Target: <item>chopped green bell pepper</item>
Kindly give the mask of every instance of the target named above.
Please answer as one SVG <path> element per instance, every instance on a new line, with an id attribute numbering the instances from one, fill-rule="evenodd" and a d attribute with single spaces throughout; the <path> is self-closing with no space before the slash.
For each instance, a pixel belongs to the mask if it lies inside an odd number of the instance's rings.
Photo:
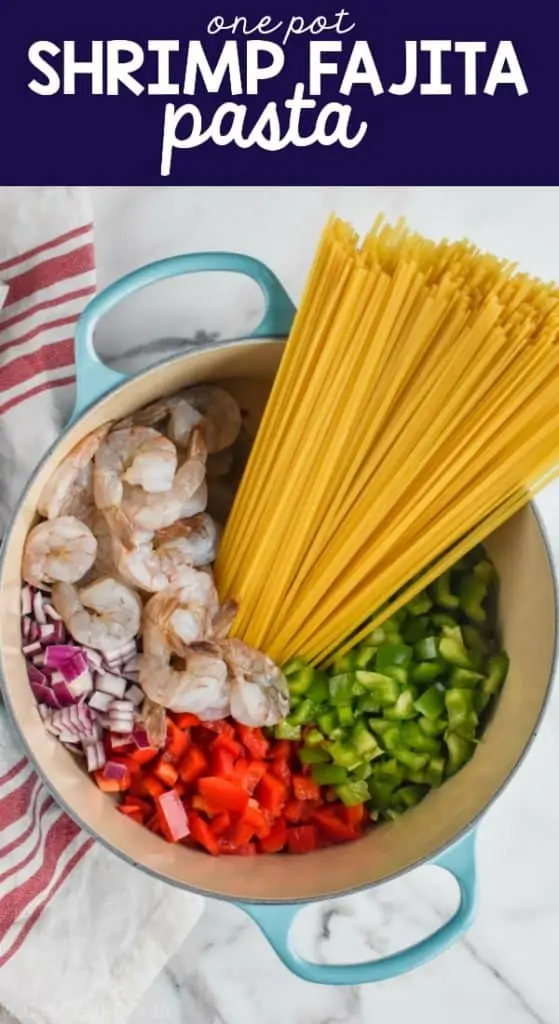
<path id="1" fill-rule="evenodd" d="M 351 734 L 351 741 L 361 757 L 368 760 L 374 757 L 379 756 L 382 752 L 374 735 L 367 727 L 363 721 L 360 721 L 355 724 Z"/>
<path id="2" fill-rule="evenodd" d="M 416 616 L 420 616 L 430 611 L 433 605 L 433 603 L 429 596 L 426 592 L 420 592 L 406 604 L 406 611 L 411 615 Z"/>
<path id="3" fill-rule="evenodd" d="M 287 717 L 275 726 L 274 732 L 275 738 L 279 740 L 291 740 L 296 741 L 301 738 L 301 725 L 291 723 Z"/>
<path id="4" fill-rule="evenodd" d="M 445 741 L 448 749 L 448 759 L 446 771 L 446 776 L 452 776 L 469 761 L 473 754 L 475 749 L 475 744 L 471 741 L 454 732 L 448 731 L 445 737 Z"/>
<path id="5" fill-rule="evenodd" d="M 397 666 L 406 666 L 411 662 L 413 654 L 413 648 L 405 644 L 385 644 L 378 647 L 375 660 L 375 668 L 381 674 L 385 668 Z"/>
<path id="6" fill-rule="evenodd" d="M 346 672 L 329 677 L 329 693 L 331 702 L 335 705 L 347 704 L 350 703 L 353 696 L 353 686 L 355 678 L 353 673 Z"/>
<path id="7" fill-rule="evenodd" d="M 436 755 L 441 753 L 443 749 L 442 743 L 438 740 L 427 735 L 420 727 L 417 721 L 408 721 L 402 727 L 402 739 L 407 746 L 422 753 L 427 753 Z"/>
<path id="8" fill-rule="evenodd" d="M 361 685 L 382 705 L 387 704 L 392 704 L 397 700 L 399 693 L 399 687 L 397 681 L 388 676 L 380 673 L 361 670 L 355 671 L 355 680 Z"/>
<path id="9" fill-rule="evenodd" d="M 446 672 L 446 665 L 440 658 L 430 661 L 421 661 L 411 667 L 411 681 L 421 684 L 431 682 L 440 678 Z"/>
<path id="10" fill-rule="evenodd" d="M 325 748 L 328 752 L 335 765 L 345 768 L 351 771 L 361 763 L 362 759 L 356 749 L 350 742 L 341 739 L 332 743 L 325 744 Z"/>
<path id="11" fill-rule="evenodd" d="M 401 806 L 407 809 L 416 805 L 424 798 L 428 791 L 428 787 L 420 785 L 406 785 L 397 790 L 394 794 L 395 801 Z"/>
<path id="12" fill-rule="evenodd" d="M 315 764 L 326 763 L 330 761 L 329 755 L 325 750 L 318 747 L 303 747 L 298 752 L 298 757 L 302 764 Z"/>
<path id="13" fill-rule="evenodd" d="M 391 751 L 394 758 L 407 767 L 413 770 L 420 770 L 427 765 L 429 758 L 428 754 L 416 752 L 404 747 L 397 747 Z"/>
<path id="14" fill-rule="evenodd" d="M 416 717 L 416 712 L 414 702 L 416 695 L 416 691 L 409 689 L 405 689 L 399 696 L 395 704 L 384 709 L 384 717 L 389 720 L 406 720 Z"/>
<path id="15" fill-rule="evenodd" d="M 433 591 L 436 603 L 443 608 L 454 609 L 458 608 L 460 603 L 458 596 L 452 593 L 450 587 L 451 576 L 450 569 L 440 575 L 433 585 Z"/>
<path id="16" fill-rule="evenodd" d="M 337 710 L 338 720 L 341 727 L 344 728 L 350 727 L 354 721 L 354 714 L 352 706 L 348 704 L 338 705 Z"/>
<path id="17" fill-rule="evenodd" d="M 333 663 L 334 672 L 338 675 L 350 672 L 353 670 L 355 663 L 355 655 L 354 651 L 349 651 L 344 654 L 336 656 Z"/>
<path id="18" fill-rule="evenodd" d="M 449 680 L 449 686 L 454 688 L 469 689 L 474 689 L 480 681 L 484 678 L 482 674 L 466 669 L 455 666 L 451 672 Z"/>
<path id="19" fill-rule="evenodd" d="M 304 658 L 300 657 L 296 657 L 287 662 L 282 668 L 283 676 L 288 677 L 308 667 L 308 665 Z"/>
<path id="20" fill-rule="evenodd" d="M 478 708 L 481 712 L 487 706 L 492 698 L 497 694 L 504 682 L 508 673 L 509 665 L 509 659 L 505 652 L 489 657 L 487 665 L 487 674 L 483 679 L 478 697 Z"/>
<path id="21" fill-rule="evenodd" d="M 366 669 L 373 664 L 376 652 L 378 648 L 372 645 L 370 646 L 361 646 L 357 649 L 355 659 L 355 667 L 358 668 Z"/>
<path id="22" fill-rule="evenodd" d="M 473 574 L 480 579 L 487 585 L 489 585 L 497 580 L 497 573 L 492 563 L 489 560 L 485 559 L 473 565 Z"/>
<path id="23" fill-rule="evenodd" d="M 339 798 L 345 806 L 351 807 L 363 803 L 369 799 L 369 789 L 365 780 L 355 780 L 335 787 L 336 793 Z"/>
<path id="24" fill-rule="evenodd" d="M 418 725 L 427 736 L 436 736 L 442 734 L 445 730 L 447 726 L 446 720 L 442 718 L 432 720 L 426 717 L 420 717 L 418 720 Z"/>
<path id="25" fill-rule="evenodd" d="M 486 620 L 486 612 L 482 605 L 487 595 L 488 588 L 486 582 L 478 576 L 471 574 L 462 578 L 459 589 L 460 607 L 471 620 L 477 623 L 484 623 Z"/>
<path id="26" fill-rule="evenodd" d="M 315 721 L 318 709 L 314 703 L 308 699 L 303 699 L 292 711 L 286 720 L 290 722 L 293 726 L 311 723 Z"/>
<path id="27" fill-rule="evenodd" d="M 442 630 L 444 627 L 455 628 L 458 626 L 457 620 L 451 615 L 447 613 L 437 612 L 432 615 L 432 623 Z"/>
<path id="28" fill-rule="evenodd" d="M 404 632 L 403 638 L 405 643 L 413 645 L 428 635 L 430 624 L 430 620 L 429 616 L 425 615 L 414 618 Z"/>
<path id="29" fill-rule="evenodd" d="M 438 645 L 439 651 L 444 660 L 453 665 L 467 669 L 472 669 L 472 661 L 461 639 L 451 636 L 445 635 L 439 640 Z"/>
<path id="30" fill-rule="evenodd" d="M 303 695 L 309 690 L 314 678 L 314 671 L 312 667 L 307 666 L 297 671 L 291 673 L 287 678 L 288 689 L 291 695 Z"/>
<path id="31" fill-rule="evenodd" d="M 305 737 L 305 747 L 317 747 L 321 745 L 324 741 L 324 737 L 321 731 L 315 728 L 311 728 Z"/>
<path id="32" fill-rule="evenodd" d="M 308 698 L 318 705 L 328 702 L 330 693 L 329 688 L 329 681 L 327 673 L 316 670 L 314 673 L 314 677 L 307 693 Z"/>
<path id="33" fill-rule="evenodd" d="M 368 779 L 371 775 L 373 771 L 373 766 L 371 762 L 366 761 L 361 764 L 354 769 L 351 774 L 351 780 L 363 780 Z M 383 752 L 379 750 L 379 754 Z"/>
<path id="34" fill-rule="evenodd" d="M 330 736 L 337 729 L 338 725 L 337 714 L 332 710 L 330 711 L 324 712 L 318 715 L 317 720 L 317 725 L 323 735 Z"/>
<path id="35" fill-rule="evenodd" d="M 445 709 L 445 689 L 439 682 L 430 687 L 415 701 L 414 706 L 419 713 L 429 719 L 436 720 Z"/>
<path id="36" fill-rule="evenodd" d="M 448 689 L 445 694 L 445 702 L 448 715 L 449 728 L 451 732 L 455 732 L 468 739 L 474 739 L 478 721 L 476 710 L 476 695 L 473 690 L 457 689 Z"/>
<path id="37" fill-rule="evenodd" d="M 420 662 L 427 661 L 431 661 L 439 658 L 439 643 L 436 636 L 430 635 L 417 642 L 414 649 L 415 656 Z"/>
<path id="38" fill-rule="evenodd" d="M 344 767 L 333 764 L 313 764 L 311 771 L 311 777 L 320 786 L 340 785 L 346 783 L 349 777 L 347 771 Z"/>
<path id="39" fill-rule="evenodd" d="M 430 760 L 424 771 L 425 775 L 425 782 L 432 787 L 437 787 L 441 785 L 444 779 L 446 764 L 444 756 L 433 756 Z"/>

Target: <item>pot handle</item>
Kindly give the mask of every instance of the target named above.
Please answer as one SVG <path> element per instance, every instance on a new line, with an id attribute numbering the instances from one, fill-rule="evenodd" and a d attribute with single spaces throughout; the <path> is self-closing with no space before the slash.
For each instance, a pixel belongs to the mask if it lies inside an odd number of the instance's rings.
<path id="1" fill-rule="evenodd" d="M 326 985 L 356 985 L 387 980 L 414 969 L 436 957 L 457 940 L 470 925 L 474 917 L 476 898 L 474 835 L 472 830 L 462 839 L 430 863 L 445 869 L 453 875 L 459 885 L 460 903 L 453 917 L 432 934 L 414 945 L 391 955 L 373 961 L 347 965 L 327 965 L 312 963 L 300 957 L 294 949 L 291 940 L 291 931 L 294 918 L 301 909 L 309 904 L 236 904 L 255 921 L 276 953 L 288 969 L 303 980 Z"/>
<path id="2" fill-rule="evenodd" d="M 288 334 L 295 314 L 295 307 L 279 280 L 267 266 L 254 258 L 241 254 L 225 252 L 206 252 L 177 255 L 148 264 L 120 278 L 97 295 L 87 304 L 78 321 L 75 336 L 76 400 L 71 419 L 71 423 L 88 407 L 120 384 L 127 380 L 127 376 L 105 365 L 97 356 L 93 342 L 94 331 L 100 319 L 122 300 L 135 292 L 160 280 L 195 272 L 231 272 L 247 275 L 259 285 L 265 300 L 264 314 L 259 325 L 247 338 L 283 337 Z"/>

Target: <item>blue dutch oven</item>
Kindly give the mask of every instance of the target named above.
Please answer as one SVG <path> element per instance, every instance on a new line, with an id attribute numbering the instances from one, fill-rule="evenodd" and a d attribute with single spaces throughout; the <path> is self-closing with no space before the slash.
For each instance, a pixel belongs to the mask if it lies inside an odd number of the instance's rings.
<path id="1" fill-rule="evenodd" d="M 248 430 L 256 430 L 296 309 L 274 274 L 259 261 L 237 254 L 215 252 L 181 255 L 150 264 L 122 278 L 93 299 L 83 313 L 76 330 L 77 399 L 69 426 L 41 463 L 22 496 L 4 543 L 0 575 L 1 596 L 0 649 L 3 695 L 25 750 L 56 800 L 80 826 L 122 858 L 160 879 L 200 894 L 232 901 L 254 920 L 285 965 L 299 977 L 315 983 L 352 985 L 389 979 L 427 962 L 452 944 L 471 925 L 476 901 L 475 826 L 517 769 L 537 731 L 546 704 L 554 665 L 556 630 L 556 594 L 551 562 L 544 534 L 532 507 L 524 509 L 489 539 L 488 546 L 501 577 L 500 617 L 503 643 L 511 658 L 510 674 L 493 717 L 471 763 L 396 822 L 376 827 L 362 840 L 299 857 L 217 858 L 163 840 L 117 813 L 71 755 L 44 730 L 34 705 L 20 648 L 20 567 L 24 539 L 35 518 L 38 495 L 55 466 L 83 436 L 105 421 L 125 416 L 153 399 L 200 381 L 220 381 L 234 393 L 248 412 Z M 93 336 L 98 320 L 124 298 L 157 281 L 184 274 L 219 271 L 245 274 L 260 286 L 266 304 L 260 325 L 248 337 L 196 346 L 185 344 L 184 352 L 130 378 L 104 365 L 94 353 Z M 374 887 L 429 862 L 453 874 L 459 889 L 459 904 L 454 916 L 431 936 L 395 954 L 366 963 L 328 966 L 303 960 L 291 941 L 292 921 L 304 905 Z"/>

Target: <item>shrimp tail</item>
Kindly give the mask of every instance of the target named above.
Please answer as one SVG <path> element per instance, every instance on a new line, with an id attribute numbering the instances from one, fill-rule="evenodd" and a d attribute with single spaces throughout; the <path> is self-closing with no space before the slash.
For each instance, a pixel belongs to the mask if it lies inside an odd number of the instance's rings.
<path id="1" fill-rule="evenodd" d="M 223 604 L 213 620 L 212 627 L 212 633 L 215 639 L 220 640 L 226 638 L 232 626 L 239 609 L 238 603 L 232 599 L 227 599 Z"/>
<path id="2" fill-rule="evenodd" d="M 142 720 L 147 732 L 150 745 L 159 749 L 165 745 L 167 729 L 166 713 L 166 709 L 161 705 L 146 697 L 142 705 L 141 712 Z"/>

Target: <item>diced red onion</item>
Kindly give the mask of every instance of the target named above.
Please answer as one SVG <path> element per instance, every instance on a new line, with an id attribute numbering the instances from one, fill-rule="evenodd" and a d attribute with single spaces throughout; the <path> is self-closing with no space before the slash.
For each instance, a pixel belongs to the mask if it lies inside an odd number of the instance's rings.
<path id="1" fill-rule="evenodd" d="M 136 685 L 131 685 L 126 691 L 125 697 L 136 708 L 142 704 L 145 698 L 145 695 L 142 689 Z"/>
<path id="2" fill-rule="evenodd" d="M 30 686 L 34 696 L 37 701 L 51 709 L 60 709 L 60 704 L 56 695 L 50 687 L 30 678 Z"/>
<path id="3" fill-rule="evenodd" d="M 70 644 L 51 644 L 45 652 L 45 664 L 50 667 L 60 669 L 64 663 L 74 658 L 82 653 L 80 649 Z"/>
<path id="4" fill-rule="evenodd" d="M 33 597 L 33 614 L 36 621 L 39 625 L 44 625 L 47 621 L 43 606 L 43 596 L 40 591 L 36 591 Z"/>
<path id="5" fill-rule="evenodd" d="M 33 606 L 33 601 L 31 589 L 28 585 L 23 585 L 21 592 L 21 616 L 27 616 L 31 615 Z"/>
<path id="6" fill-rule="evenodd" d="M 48 619 L 54 622 L 62 621 L 61 617 L 52 604 L 48 602 L 44 602 L 43 607 L 44 612 Z"/>
<path id="7" fill-rule="evenodd" d="M 95 690 L 87 700 L 88 706 L 97 711 L 106 712 L 111 704 L 113 699 L 110 694 Z"/>
<path id="8" fill-rule="evenodd" d="M 101 671 L 103 663 L 103 657 L 100 652 L 84 646 L 82 649 L 88 661 L 91 668 L 95 671 Z"/>
<path id="9" fill-rule="evenodd" d="M 134 707 L 128 699 L 116 699 L 112 701 L 109 710 L 110 714 L 116 713 L 123 712 L 127 714 L 134 714 Z"/>
<path id="10" fill-rule="evenodd" d="M 132 733 L 127 734 L 111 734 L 111 746 L 114 750 L 119 749 L 125 748 L 133 745 Z"/>
<path id="11" fill-rule="evenodd" d="M 128 770 L 126 765 L 110 760 L 105 765 L 103 772 L 103 776 L 107 781 L 112 780 L 120 782 L 123 781 L 126 776 Z"/>
<path id="12" fill-rule="evenodd" d="M 22 647 L 22 651 L 26 657 L 39 653 L 42 653 L 41 645 L 39 641 L 34 641 L 27 644 Z"/>
<path id="13" fill-rule="evenodd" d="M 138 749 L 146 749 L 152 746 L 150 740 L 147 730 L 143 724 L 136 724 L 133 729 L 132 736 L 135 744 Z"/>
<path id="14" fill-rule="evenodd" d="M 38 640 L 40 635 L 39 625 L 34 621 L 32 621 L 30 626 L 29 635 L 29 640 L 31 641 Z"/>
<path id="15" fill-rule="evenodd" d="M 41 652 L 35 655 L 33 655 L 32 660 L 33 664 L 37 665 L 38 666 L 42 666 L 44 663 L 44 653 L 42 650 Z"/>
<path id="16" fill-rule="evenodd" d="M 132 731 L 133 721 L 132 719 L 122 720 L 121 721 L 110 719 L 110 731 L 121 734 L 128 734 Z"/>
<path id="17" fill-rule="evenodd" d="M 31 629 L 32 623 L 31 619 L 25 616 L 22 620 L 22 636 L 24 640 L 29 640 L 30 636 Z"/>
<path id="18" fill-rule="evenodd" d="M 95 689 L 110 694 L 118 699 L 123 698 L 126 688 L 126 680 L 122 677 L 117 676 L 111 673 L 100 673 L 95 678 Z"/>
<path id="19" fill-rule="evenodd" d="M 74 705 L 76 701 L 76 699 L 70 690 L 68 684 L 64 681 L 53 683 L 51 688 L 61 708 L 68 708 Z"/>
<path id="20" fill-rule="evenodd" d="M 124 675 L 126 675 L 131 672 L 131 673 L 136 674 L 139 670 L 140 661 L 139 656 L 136 652 L 135 656 L 126 661 L 123 666 L 122 673 Z"/>
<path id="21" fill-rule="evenodd" d="M 48 623 L 39 626 L 39 630 L 40 642 L 45 645 L 56 642 L 57 632 L 55 623 Z"/>
<path id="22" fill-rule="evenodd" d="M 88 746 L 85 748 L 85 753 L 87 761 L 87 769 L 90 773 L 105 767 L 106 762 L 106 756 L 104 747 L 101 741 Z"/>
<path id="23" fill-rule="evenodd" d="M 101 726 L 104 730 L 110 730 L 110 722 L 108 714 L 98 713 L 98 721 Z"/>

